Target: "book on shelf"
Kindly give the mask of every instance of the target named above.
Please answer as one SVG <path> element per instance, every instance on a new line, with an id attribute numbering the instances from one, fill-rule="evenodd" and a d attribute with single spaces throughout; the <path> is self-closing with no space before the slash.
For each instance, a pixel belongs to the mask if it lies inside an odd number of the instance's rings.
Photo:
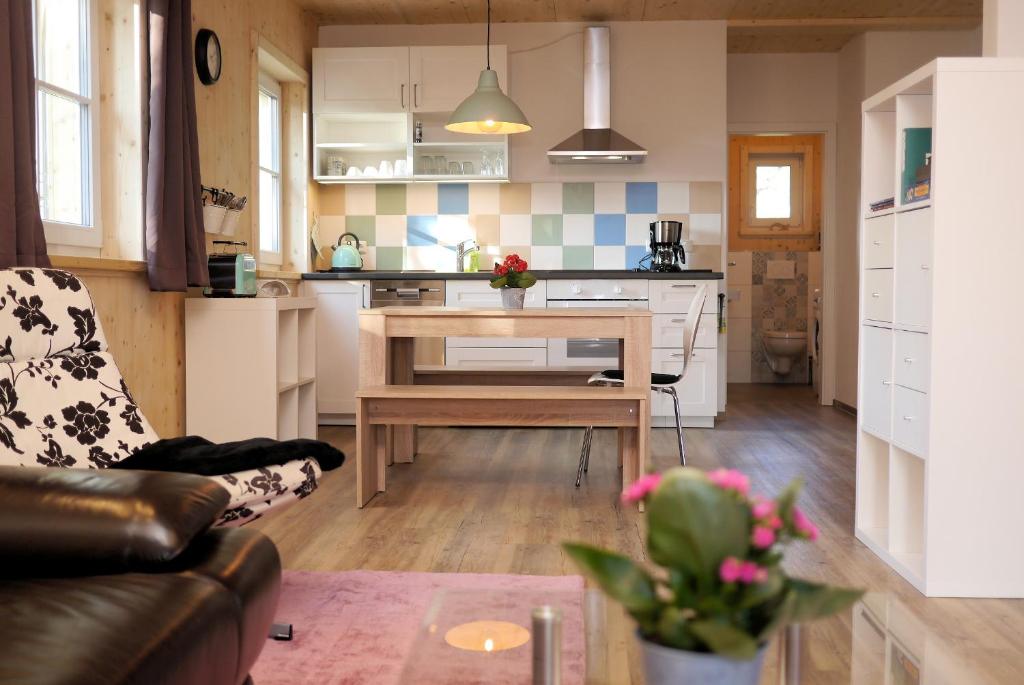
<path id="1" fill-rule="evenodd" d="M 887 198 L 870 203 L 870 211 L 875 212 L 880 211 L 894 207 L 894 197 Z"/>
<path id="2" fill-rule="evenodd" d="M 924 179 L 917 182 L 905 191 L 904 204 L 908 203 L 917 202 L 929 199 L 930 195 L 930 179 Z"/>

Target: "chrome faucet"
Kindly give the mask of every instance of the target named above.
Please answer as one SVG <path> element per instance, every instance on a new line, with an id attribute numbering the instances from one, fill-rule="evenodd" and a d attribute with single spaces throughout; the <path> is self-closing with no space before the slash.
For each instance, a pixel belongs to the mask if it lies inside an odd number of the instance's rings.
<path id="1" fill-rule="evenodd" d="M 478 252 L 479 248 L 474 239 L 467 239 L 457 244 L 456 249 L 456 258 L 457 262 L 456 267 L 456 271 L 460 273 L 465 272 L 465 256 L 473 252 Z M 470 247 L 465 246 L 470 245 Z"/>

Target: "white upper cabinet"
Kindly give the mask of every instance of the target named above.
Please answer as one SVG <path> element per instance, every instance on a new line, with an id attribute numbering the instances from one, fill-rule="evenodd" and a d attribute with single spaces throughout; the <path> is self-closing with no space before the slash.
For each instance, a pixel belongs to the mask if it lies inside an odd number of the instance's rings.
<path id="1" fill-rule="evenodd" d="M 409 47 L 376 47 L 372 48 L 318 48 L 313 50 L 313 113 L 410 112 L 412 94 L 409 79 L 410 51 Z"/>
<path id="2" fill-rule="evenodd" d="M 481 70 L 486 67 L 486 46 L 416 46 L 409 48 L 409 75 L 412 91 L 411 107 L 414 112 L 451 112 L 476 89 Z M 491 45 L 491 67 L 498 75 L 500 85 L 507 93 L 507 47 Z"/>

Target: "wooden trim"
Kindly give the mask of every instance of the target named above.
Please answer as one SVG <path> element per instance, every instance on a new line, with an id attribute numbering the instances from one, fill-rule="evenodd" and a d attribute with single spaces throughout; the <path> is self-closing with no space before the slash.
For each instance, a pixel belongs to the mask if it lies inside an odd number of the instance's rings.
<path id="1" fill-rule="evenodd" d="M 732 251 L 818 251 L 821 245 L 822 195 L 822 165 L 821 161 L 823 138 L 822 134 L 782 135 L 741 135 L 733 134 L 729 136 L 728 217 L 728 248 Z M 751 237 L 758 232 L 758 228 L 746 225 L 748 188 L 746 184 L 749 153 L 774 153 L 804 150 L 803 222 L 810 227 L 794 231 L 787 235 Z"/>
<path id="2" fill-rule="evenodd" d="M 148 270 L 146 263 L 141 261 L 94 257 L 80 257 L 74 256 L 52 255 L 50 259 L 53 268 L 81 271 L 112 273 L 144 273 Z"/>
<path id="3" fill-rule="evenodd" d="M 295 281 L 301 280 L 301 272 L 269 269 L 257 269 L 256 276 L 259 279 L 271 279 Z"/>
<path id="4" fill-rule="evenodd" d="M 727 29 L 780 29 L 807 30 L 811 29 L 837 31 L 850 31 L 857 32 L 877 30 L 959 30 L 976 28 L 981 22 L 981 16 L 903 16 L 899 17 L 876 17 L 834 18 L 822 17 L 800 18 L 742 19 L 727 19 Z"/>
<path id="5" fill-rule="evenodd" d="M 833 399 L 833 407 L 841 411 L 854 417 L 858 416 L 857 415 L 857 409 L 854 407 L 838 400 Z"/>

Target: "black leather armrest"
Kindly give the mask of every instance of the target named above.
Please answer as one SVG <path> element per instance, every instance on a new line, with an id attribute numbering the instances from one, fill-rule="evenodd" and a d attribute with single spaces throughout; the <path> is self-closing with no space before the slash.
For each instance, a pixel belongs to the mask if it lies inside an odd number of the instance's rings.
<path id="1" fill-rule="evenodd" d="M 71 575 L 139 570 L 174 559 L 196 536 L 209 528 L 230 501 L 228 491 L 203 476 L 160 472 L 43 468 L 0 467 L 0 575 L 21 577 L 28 573 Z"/>

